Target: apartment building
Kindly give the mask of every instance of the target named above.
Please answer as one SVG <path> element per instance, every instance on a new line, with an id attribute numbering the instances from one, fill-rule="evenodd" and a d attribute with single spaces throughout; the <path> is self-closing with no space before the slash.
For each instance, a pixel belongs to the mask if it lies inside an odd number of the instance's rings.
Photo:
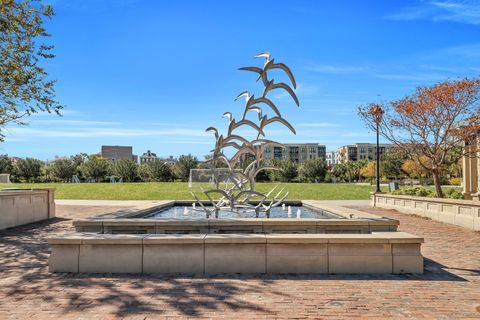
<path id="1" fill-rule="evenodd" d="M 347 161 L 368 160 L 376 160 L 376 153 L 377 151 L 376 144 L 370 143 L 358 143 L 356 144 L 343 146 L 339 148 L 337 152 L 338 158 L 337 163 L 343 163 Z M 393 148 L 393 144 L 379 144 L 379 152 L 380 156 L 388 152 Z"/>
<path id="2" fill-rule="evenodd" d="M 265 160 L 277 159 L 279 160 L 283 159 L 287 159 L 298 164 L 302 163 L 309 159 L 321 158 L 325 160 L 326 154 L 326 149 L 325 145 L 321 145 L 317 143 L 307 143 L 305 144 L 284 144 L 284 147 L 265 147 L 263 151 L 263 156 Z"/>
<path id="3" fill-rule="evenodd" d="M 101 146 L 101 155 L 103 158 L 110 159 L 113 161 L 116 161 L 121 159 L 125 159 L 132 160 L 136 162 L 137 162 L 138 158 L 136 155 L 133 155 L 132 146 Z"/>
<path id="4" fill-rule="evenodd" d="M 338 159 L 338 153 L 334 151 L 328 151 L 330 152 L 326 152 L 326 162 L 328 170 L 333 170 L 333 169 L 337 163 Z"/>
<path id="5" fill-rule="evenodd" d="M 157 153 L 154 153 L 149 150 L 146 150 L 148 151 L 144 153 L 139 157 L 140 159 L 140 164 L 143 164 L 155 161 L 157 159 L 159 159 L 156 154 Z"/>
<path id="6" fill-rule="evenodd" d="M 177 159 L 172 156 L 170 156 L 166 158 L 162 158 L 160 159 L 166 163 L 166 164 L 174 166 L 177 161 Z"/>

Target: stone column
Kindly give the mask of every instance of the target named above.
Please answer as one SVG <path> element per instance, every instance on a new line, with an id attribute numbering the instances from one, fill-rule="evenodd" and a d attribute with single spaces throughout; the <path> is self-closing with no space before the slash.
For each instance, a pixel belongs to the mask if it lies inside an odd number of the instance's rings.
<path id="1" fill-rule="evenodd" d="M 480 201 L 480 135 L 477 136 L 476 144 L 474 144 L 475 149 L 476 153 L 472 160 L 474 168 L 475 166 L 474 174 L 472 175 L 472 179 L 474 179 L 475 188 L 475 192 L 472 196 L 474 201 Z"/>
<path id="2" fill-rule="evenodd" d="M 463 158 L 463 192 L 464 198 L 469 200 L 472 199 L 471 180 L 472 176 L 471 175 L 471 159 L 468 155 L 464 155 Z M 465 152 L 468 153 L 471 147 L 468 143 L 465 146 Z"/>

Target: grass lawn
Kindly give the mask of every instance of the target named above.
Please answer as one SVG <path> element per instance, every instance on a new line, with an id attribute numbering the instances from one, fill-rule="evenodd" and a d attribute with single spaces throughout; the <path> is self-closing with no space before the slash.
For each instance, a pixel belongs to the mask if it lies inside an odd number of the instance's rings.
<path id="1" fill-rule="evenodd" d="M 40 188 L 45 187 L 52 188 L 56 188 L 56 193 L 55 197 L 58 199 L 80 199 L 103 200 L 188 200 L 192 199 L 187 183 L 177 182 L 167 183 L 154 182 L 150 183 L 123 183 L 119 184 L 103 183 L 92 183 L 70 184 L 59 183 L 43 184 L 0 184 L 0 188 Z M 369 193 L 374 191 L 374 186 L 370 186 L 349 184 L 318 184 L 296 183 L 281 184 L 290 192 L 288 198 L 302 200 L 302 199 L 319 200 L 354 200 L 369 199 Z M 265 192 L 274 187 L 277 183 L 256 183 L 256 190 Z"/>

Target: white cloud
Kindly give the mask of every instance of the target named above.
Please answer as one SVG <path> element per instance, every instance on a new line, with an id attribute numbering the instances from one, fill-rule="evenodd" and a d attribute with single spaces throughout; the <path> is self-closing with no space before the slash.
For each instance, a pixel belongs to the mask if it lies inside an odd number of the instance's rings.
<path id="1" fill-rule="evenodd" d="M 473 59 L 477 60 L 480 56 L 480 44 L 478 43 L 470 43 L 472 44 L 468 44 L 456 46 L 451 47 L 440 50 L 439 53 L 444 55 L 451 56 Z"/>
<path id="2" fill-rule="evenodd" d="M 359 73 L 367 71 L 369 68 L 363 66 L 341 65 L 335 65 L 321 64 L 313 63 L 311 64 L 304 69 L 311 72 L 325 73 L 330 74 L 344 74 Z"/>
<path id="3" fill-rule="evenodd" d="M 121 125 L 124 123 L 120 122 L 101 121 L 79 120 L 68 120 L 60 118 L 59 119 L 57 118 L 58 119 L 53 119 L 45 120 L 47 119 L 37 120 L 32 120 L 31 123 L 35 125 L 55 125 L 62 126 L 60 125 L 77 126 L 82 126 L 103 125 L 110 126 L 117 125 Z"/>
<path id="4" fill-rule="evenodd" d="M 448 21 L 469 24 L 480 25 L 480 3 L 476 0 L 438 0 L 436 1 L 423 1 L 417 5 L 406 7 L 395 13 L 385 16 L 386 19 L 399 21 L 420 20 L 430 20 L 435 22 Z"/>
<path id="5" fill-rule="evenodd" d="M 447 80 L 448 76 L 444 74 L 438 73 L 417 73 L 406 72 L 402 73 L 377 73 L 373 76 L 380 79 L 391 80 L 399 80 L 427 82 Z"/>
<path id="6" fill-rule="evenodd" d="M 178 140 L 179 137 L 184 137 L 188 138 L 197 137 L 208 138 L 208 134 L 201 129 L 194 129 L 182 128 L 155 130 L 147 129 L 112 128 L 88 127 L 58 128 L 51 128 L 45 129 L 41 128 L 21 127 L 14 128 L 9 128 L 5 133 L 9 136 L 9 140 L 31 140 L 35 138 L 88 138 L 111 137 L 161 137 L 165 140 L 170 140 L 174 139 Z"/>
<path id="7" fill-rule="evenodd" d="M 317 123 L 298 123 L 297 126 L 302 127 L 321 128 L 328 128 L 337 127 L 341 127 L 341 125 L 333 123 L 321 122 Z"/>

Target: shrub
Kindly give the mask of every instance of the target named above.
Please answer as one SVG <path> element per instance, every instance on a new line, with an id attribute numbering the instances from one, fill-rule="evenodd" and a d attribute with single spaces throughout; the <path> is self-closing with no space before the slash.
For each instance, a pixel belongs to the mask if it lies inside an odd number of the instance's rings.
<path id="1" fill-rule="evenodd" d="M 424 197 L 433 197 L 435 194 L 433 190 L 422 187 L 411 187 L 401 188 L 392 192 L 392 194 L 397 195 L 406 195 Z"/>
<path id="2" fill-rule="evenodd" d="M 174 171 L 177 177 L 183 181 L 188 181 L 190 175 L 190 171 L 197 168 L 199 163 L 198 159 L 190 154 L 186 155 L 181 155 L 178 159 L 174 166 Z"/>
<path id="3" fill-rule="evenodd" d="M 434 190 L 423 187 L 417 187 L 419 186 L 415 187 L 409 187 L 401 188 L 392 192 L 392 194 L 397 195 L 406 195 L 422 197 L 435 197 L 435 193 Z M 444 194 L 446 198 L 455 199 L 463 199 L 463 195 L 461 191 L 459 189 L 453 188 L 448 188 L 444 193 Z"/>
<path id="4" fill-rule="evenodd" d="M 37 182 L 40 177 L 42 173 L 41 170 L 42 170 L 43 162 L 37 159 L 29 158 L 19 159 L 15 166 L 15 172 L 18 177 L 22 179 L 26 182 Z"/>
<path id="5" fill-rule="evenodd" d="M 171 166 L 165 162 L 158 159 L 154 161 L 147 164 L 148 167 L 150 179 L 154 181 L 166 182 L 171 181 L 175 178 L 174 177 L 173 171 Z"/>
<path id="6" fill-rule="evenodd" d="M 275 181 L 292 182 L 298 175 L 298 169 L 297 165 L 293 162 L 287 159 L 280 160 L 271 160 L 269 165 L 276 168 L 281 170 L 269 170 L 268 173 L 269 178 L 271 181 Z"/>
<path id="7" fill-rule="evenodd" d="M 445 191 L 445 195 L 447 198 L 454 199 L 462 199 L 464 198 L 462 192 L 459 190 L 455 188 L 450 188 Z"/>
<path id="8" fill-rule="evenodd" d="M 72 177 L 76 172 L 77 168 L 76 163 L 69 159 L 57 159 L 51 164 L 50 168 L 50 172 L 53 176 L 61 181 L 64 181 L 72 178 Z"/>
<path id="9" fill-rule="evenodd" d="M 463 179 L 461 178 L 452 178 L 448 180 L 448 181 L 450 185 L 455 185 L 460 186 L 462 183 Z"/>
<path id="10" fill-rule="evenodd" d="M 126 182 L 131 182 L 135 181 L 137 176 L 138 170 L 138 164 L 133 161 L 134 160 L 124 159 L 120 159 L 115 162 L 113 166 L 113 172 L 114 172 L 116 176 L 120 177 Z"/>
<path id="11" fill-rule="evenodd" d="M 88 179 L 98 182 L 102 181 L 110 173 L 111 167 L 111 161 L 107 159 L 99 157 L 94 155 L 88 157 L 88 160 L 81 165 L 81 170 L 84 176 Z"/>
<path id="12" fill-rule="evenodd" d="M 325 180 L 326 170 L 326 164 L 324 160 L 319 158 L 314 159 L 310 159 L 305 161 L 300 167 L 299 171 L 301 180 L 305 182 L 321 182 Z"/>

